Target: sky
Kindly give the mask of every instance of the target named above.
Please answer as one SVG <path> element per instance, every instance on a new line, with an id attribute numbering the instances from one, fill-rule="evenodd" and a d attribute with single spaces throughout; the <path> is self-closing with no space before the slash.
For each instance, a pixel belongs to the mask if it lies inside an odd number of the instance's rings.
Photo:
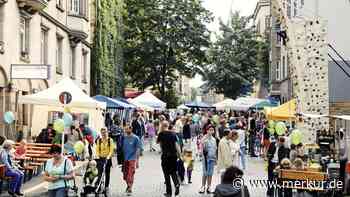
<path id="1" fill-rule="evenodd" d="M 243 15 L 247 16 L 253 14 L 256 4 L 258 0 L 203 0 L 203 5 L 206 9 L 210 10 L 215 18 L 213 23 L 209 24 L 208 25 L 208 29 L 213 32 L 217 32 L 219 29 L 219 19 L 220 17 L 223 22 L 227 21 L 229 17 L 230 12 L 231 8 L 233 12 L 238 11 Z M 190 80 L 190 86 L 196 88 L 203 84 L 203 82 L 201 78 L 201 76 L 197 75 L 196 77 Z"/>

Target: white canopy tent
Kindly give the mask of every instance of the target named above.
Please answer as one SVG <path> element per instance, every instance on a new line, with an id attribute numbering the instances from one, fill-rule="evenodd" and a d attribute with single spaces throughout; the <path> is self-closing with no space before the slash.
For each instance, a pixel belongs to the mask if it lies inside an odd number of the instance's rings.
<path id="1" fill-rule="evenodd" d="M 135 102 L 140 104 L 149 106 L 155 109 L 165 109 L 166 107 L 166 103 L 162 101 L 155 96 L 151 93 L 146 91 L 147 92 L 145 92 L 137 97 L 133 99 L 132 98 L 132 102 Z"/>
<path id="2" fill-rule="evenodd" d="M 133 100 L 135 99 L 127 99 L 128 102 L 136 106 L 136 107 L 145 111 L 147 111 L 151 112 L 155 110 L 155 109 L 147 105 L 142 104 L 136 101 Z"/>
<path id="3" fill-rule="evenodd" d="M 238 111 L 248 111 L 249 109 L 250 108 L 263 101 L 263 99 L 253 98 L 243 97 L 241 97 L 237 99 L 231 104 L 231 108 L 230 109 Z"/>
<path id="4" fill-rule="evenodd" d="M 179 110 L 190 110 L 190 108 L 183 104 L 180 105 L 176 108 Z"/>
<path id="5" fill-rule="evenodd" d="M 231 109 L 234 105 L 235 100 L 231 99 L 226 99 L 213 105 L 217 110 L 222 110 Z"/>
<path id="6" fill-rule="evenodd" d="M 48 116 L 50 111 L 64 111 L 64 107 L 59 101 L 59 97 L 60 93 L 64 92 L 68 92 L 72 95 L 72 99 L 71 103 L 67 104 L 66 107 L 70 108 L 72 113 L 85 113 L 89 114 L 89 126 L 93 128 L 98 130 L 104 126 L 104 122 L 103 111 L 106 107 L 106 103 L 99 102 L 93 99 L 86 94 L 69 78 L 64 78 L 59 82 L 51 87 L 38 93 L 19 97 L 19 103 L 24 104 L 33 104 L 32 125 L 32 134 L 36 135 L 41 129 L 46 127 L 48 122 Z"/>

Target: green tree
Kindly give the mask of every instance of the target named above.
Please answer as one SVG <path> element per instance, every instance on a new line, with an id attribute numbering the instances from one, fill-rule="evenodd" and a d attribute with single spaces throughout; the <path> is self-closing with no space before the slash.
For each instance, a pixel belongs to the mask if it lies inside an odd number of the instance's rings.
<path id="1" fill-rule="evenodd" d="M 172 88 L 173 84 L 176 80 L 175 71 L 188 76 L 193 76 L 196 72 L 202 68 L 206 61 L 206 51 L 210 45 L 210 34 L 205 25 L 213 20 L 209 11 L 203 8 L 200 0 L 129 0 L 125 2 L 127 13 L 124 18 L 125 29 L 124 36 L 125 40 L 124 55 L 127 75 L 132 79 L 132 85 L 143 89 L 151 86 L 160 92 L 160 98 L 166 101 L 166 92 Z"/>
<path id="2" fill-rule="evenodd" d="M 123 0 L 99 0 L 97 4 L 95 30 L 95 34 L 91 59 L 91 87 L 93 95 L 100 94 L 108 96 L 123 96 L 124 90 L 124 84 L 123 39 L 123 16 L 125 13 Z"/>
<path id="3" fill-rule="evenodd" d="M 209 52 L 210 64 L 204 69 L 202 73 L 206 82 L 206 87 L 215 89 L 217 93 L 223 93 L 226 97 L 235 98 L 243 93 L 246 93 L 252 85 L 253 81 L 259 76 L 260 68 L 258 55 L 261 48 L 261 43 L 257 39 L 254 27 L 250 26 L 252 17 L 239 16 L 241 15 L 237 12 L 231 14 L 231 19 L 228 24 L 220 23 L 220 31 L 212 47 Z"/>

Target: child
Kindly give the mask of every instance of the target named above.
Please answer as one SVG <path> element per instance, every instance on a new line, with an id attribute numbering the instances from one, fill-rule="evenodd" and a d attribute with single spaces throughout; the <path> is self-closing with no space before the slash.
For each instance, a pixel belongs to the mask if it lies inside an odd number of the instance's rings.
<path id="1" fill-rule="evenodd" d="M 192 183 L 191 178 L 192 178 L 192 174 L 194 167 L 194 161 L 192 153 L 192 150 L 185 150 L 184 153 L 184 162 L 186 167 L 187 165 L 186 169 L 188 181 L 188 184 L 191 184 Z"/>
<path id="2" fill-rule="evenodd" d="M 293 168 L 295 168 L 297 170 L 304 170 L 305 169 L 303 160 L 301 158 L 297 158 L 297 160 L 296 158 L 293 164 Z"/>
<path id="3" fill-rule="evenodd" d="M 86 172 L 84 176 L 84 183 L 87 185 L 91 186 L 95 186 L 96 182 L 97 184 L 98 177 L 98 173 L 97 164 L 95 160 L 92 160 L 88 162 L 88 164 Z"/>

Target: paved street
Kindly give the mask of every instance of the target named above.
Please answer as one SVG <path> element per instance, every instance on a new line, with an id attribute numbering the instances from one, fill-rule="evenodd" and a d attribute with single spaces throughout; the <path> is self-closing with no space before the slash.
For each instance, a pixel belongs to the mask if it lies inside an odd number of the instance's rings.
<path id="1" fill-rule="evenodd" d="M 142 197 L 161 197 L 165 191 L 164 181 L 160 165 L 160 156 L 158 153 L 154 152 L 151 153 L 147 151 L 142 158 L 140 162 L 140 167 L 137 171 L 135 177 L 135 185 L 133 191 L 133 196 Z M 201 163 L 196 162 L 195 166 L 195 170 L 193 173 L 193 182 L 191 185 L 187 184 L 181 187 L 181 197 L 195 197 L 199 196 L 206 197 L 211 195 L 201 195 L 197 193 L 201 185 Z M 113 168 L 111 181 L 110 196 L 117 197 L 121 197 L 126 196 L 124 192 L 126 186 L 122 179 L 120 168 L 117 167 Z M 249 159 L 247 163 L 248 163 L 248 169 L 246 170 L 246 174 L 245 179 L 266 179 L 263 161 L 260 159 Z M 257 188 L 249 188 L 252 197 L 265 197 L 265 190 Z M 28 193 L 26 193 L 26 196 L 46 196 L 45 193 L 46 189 L 42 187 Z M 32 183 L 25 186 L 25 190 L 32 189 L 38 185 L 38 179 L 32 181 Z M 219 181 L 218 175 L 214 179 L 214 185 L 216 185 Z M 81 183 L 81 178 L 77 179 L 78 184 Z"/>

